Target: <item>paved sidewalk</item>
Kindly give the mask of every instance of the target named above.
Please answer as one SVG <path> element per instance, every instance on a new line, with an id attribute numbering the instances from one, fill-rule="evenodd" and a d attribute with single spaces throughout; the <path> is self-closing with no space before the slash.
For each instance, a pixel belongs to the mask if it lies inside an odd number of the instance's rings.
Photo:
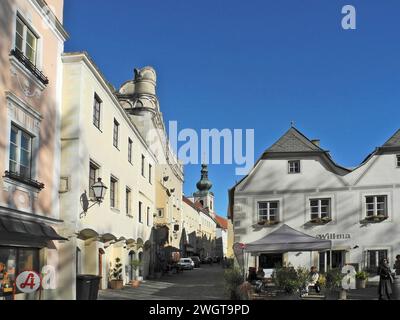
<path id="1" fill-rule="evenodd" d="M 213 265 L 201 265 L 201 268 L 185 271 L 179 274 L 165 275 L 160 280 L 147 280 L 142 282 L 139 288 L 125 287 L 121 290 L 101 290 L 99 293 L 99 300 L 200 300 L 228 299 L 225 297 L 223 275 L 224 269 L 219 265 L 215 264 Z"/>

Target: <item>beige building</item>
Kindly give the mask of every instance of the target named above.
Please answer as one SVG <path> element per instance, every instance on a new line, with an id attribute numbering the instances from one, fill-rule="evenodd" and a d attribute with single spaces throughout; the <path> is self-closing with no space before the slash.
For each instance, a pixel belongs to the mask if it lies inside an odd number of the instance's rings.
<path id="1" fill-rule="evenodd" d="M 157 78 L 155 70 L 151 67 L 146 67 L 141 69 L 135 69 L 135 75 L 134 79 L 126 81 L 121 87 L 116 95 L 127 113 L 154 155 L 156 160 L 155 173 L 155 183 L 156 197 L 154 223 L 154 236 L 152 239 L 154 264 L 152 264 L 152 272 L 160 272 L 163 263 L 171 260 L 173 252 L 180 253 L 182 249 L 182 229 L 183 225 L 182 212 L 182 194 L 184 178 L 183 166 L 178 160 L 172 149 L 167 136 L 163 116 L 160 110 L 160 105 L 156 92 Z"/>
<path id="2" fill-rule="evenodd" d="M 145 278 L 149 275 L 151 262 L 151 234 L 155 212 L 156 180 L 156 164 L 157 160 L 130 117 L 117 98 L 113 89 L 86 53 L 71 53 L 63 55 L 64 75 L 61 140 L 62 146 L 61 186 L 60 190 L 61 206 L 61 215 L 65 223 L 65 233 L 71 237 L 69 242 L 63 247 L 63 256 L 67 261 L 62 271 L 64 285 L 63 298 L 75 299 L 75 279 L 77 274 L 93 274 L 102 276 L 101 288 L 107 288 L 112 269 L 116 263 L 116 258 L 121 259 L 123 280 L 126 285 L 137 276 Z M 100 205 L 92 202 L 93 195 L 91 187 L 100 177 L 108 189 L 104 200 Z M 132 260 L 142 260 L 142 265 L 136 274 L 131 265 Z M 96 205 L 84 211 L 92 203 Z"/>
<path id="3" fill-rule="evenodd" d="M 60 280 L 55 273 L 63 262 L 59 252 L 59 240 L 63 239 L 57 233 L 62 222 L 59 215 L 58 187 L 59 179 L 59 162 L 60 154 L 59 137 L 62 73 L 61 54 L 64 49 L 64 42 L 68 36 L 62 25 L 63 19 L 63 0 L 53 0 L 43 1 L 39 0 L 1 0 L 0 5 L 0 37 L 1 41 L 0 52 L 0 219 L 0 276 L 2 289 L 0 295 L 7 294 L 14 285 L 16 277 L 22 271 L 31 270 L 41 273 L 44 267 L 55 276 L 50 289 L 43 290 L 41 298 L 46 299 L 56 298 Z M 34 299 L 35 295 L 24 295 L 17 291 L 16 299 Z"/>

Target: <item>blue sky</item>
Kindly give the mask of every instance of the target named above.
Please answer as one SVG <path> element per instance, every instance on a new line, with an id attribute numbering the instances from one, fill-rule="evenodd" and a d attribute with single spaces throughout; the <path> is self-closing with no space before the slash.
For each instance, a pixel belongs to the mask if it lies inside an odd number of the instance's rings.
<path id="1" fill-rule="evenodd" d="M 109 81 L 117 87 L 126 80 L 133 78 L 133 68 L 151 65 L 156 69 L 158 76 L 158 94 L 165 121 L 176 120 L 179 128 L 208 129 L 255 129 L 255 157 L 257 158 L 290 127 L 290 122 L 294 121 L 297 128 L 310 138 L 320 138 L 322 148 L 330 150 L 335 161 L 344 166 L 356 166 L 376 147 L 384 143 L 400 126 L 400 58 L 399 20 L 400 4 L 399 0 L 248 0 L 148 0 L 144 1 L 132 0 L 97 1 L 65 0 L 65 25 L 72 38 L 66 43 L 66 51 L 88 51 Z M 240 177 L 235 175 L 235 165 L 210 165 L 210 178 L 214 184 L 213 190 L 216 196 L 216 209 L 223 216 L 227 212 L 227 191 Z M 357 30 L 343 30 L 341 26 L 341 8 L 348 3 L 356 7 L 357 13 Z M 185 169 L 185 194 L 192 193 L 199 178 L 200 165 L 187 165 Z"/>

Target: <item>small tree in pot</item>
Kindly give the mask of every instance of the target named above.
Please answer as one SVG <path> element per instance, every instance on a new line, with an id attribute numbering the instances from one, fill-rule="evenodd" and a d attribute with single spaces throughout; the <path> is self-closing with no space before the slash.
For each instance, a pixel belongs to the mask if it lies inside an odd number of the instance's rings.
<path id="1" fill-rule="evenodd" d="M 134 270 L 134 280 L 132 282 L 132 287 L 136 288 L 140 286 L 140 282 L 137 278 L 137 271 L 140 267 L 142 265 L 142 261 L 138 260 L 132 260 L 130 264 L 131 266 Z"/>
<path id="2" fill-rule="evenodd" d="M 365 289 L 368 277 L 368 273 L 365 271 L 360 271 L 356 273 L 356 285 L 358 289 Z"/>
<path id="3" fill-rule="evenodd" d="M 116 258 L 115 261 L 115 265 L 113 269 L 111 271 L 111 282 L 110 280 L 111 289 L 122 289 L 123 287 L 122 268 L 121 258 Z"/>
<path id="4" fill-rule="evenodd" d="M 330 300 L 336 300 L 340 299 L 342 300 L 346 299 L 347 295 L 346 290 L 343 289 L 342 285 L 342 281 L 344 277 L 344 274 L 342 274 L 340 269 L 331 269 L 333 270 L 329 270 L 326 274 L 326 280 L 327 298 Z"/>

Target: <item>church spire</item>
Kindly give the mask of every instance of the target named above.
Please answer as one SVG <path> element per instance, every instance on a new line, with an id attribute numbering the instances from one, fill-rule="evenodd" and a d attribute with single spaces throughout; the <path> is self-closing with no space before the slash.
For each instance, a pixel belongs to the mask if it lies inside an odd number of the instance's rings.
<path id="1" fill-rule="evenodd" d="M 212 188 L 212 184 L 210 180 L 208 178 L 208 168 L 207 164 L 202 164 L 201 175 L 201 180 L 197 183 L 197 187 L 200 192 L 206 193 Z"/>

